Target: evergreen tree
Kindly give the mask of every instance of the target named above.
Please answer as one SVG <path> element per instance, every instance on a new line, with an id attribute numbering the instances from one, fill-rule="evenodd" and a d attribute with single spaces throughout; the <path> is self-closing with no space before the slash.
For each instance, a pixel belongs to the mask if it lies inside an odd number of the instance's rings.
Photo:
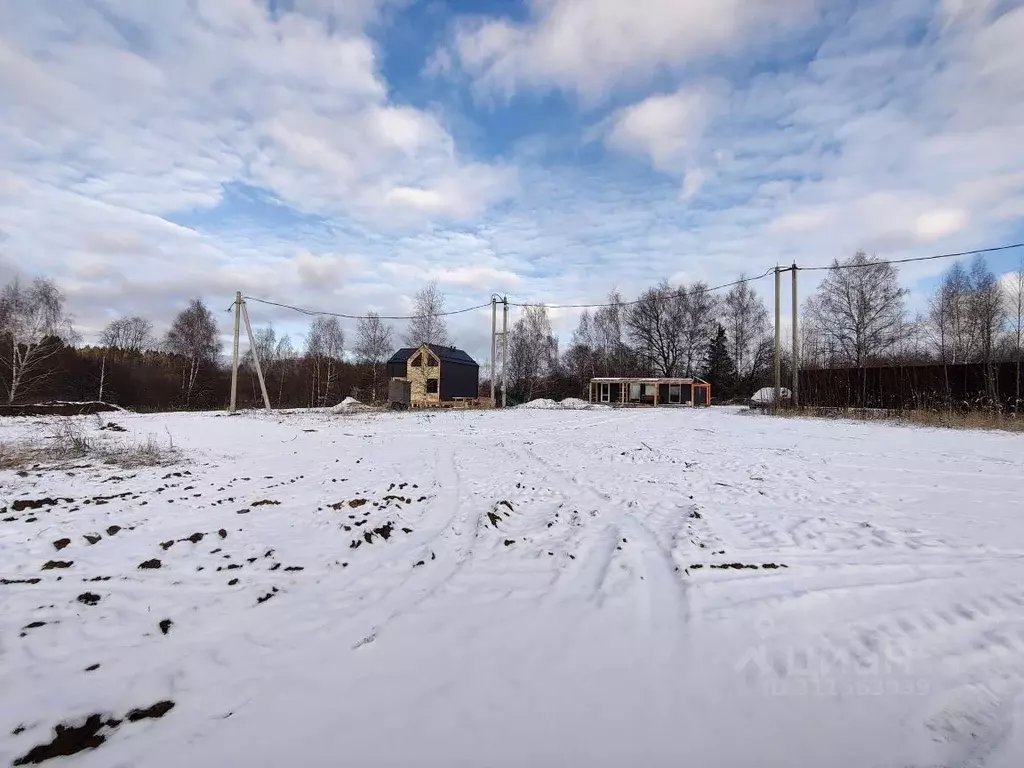
<path id="1" fill-rule="evenodd" d="M 738 377 L 735 364 L 729 352 L 727 335 L 723 325 L 718 325 L 716 333 L 708 347 L 703 376 L 712 386 L 712 397 L 720 399 L 730 399 L 736 395 Z"/>

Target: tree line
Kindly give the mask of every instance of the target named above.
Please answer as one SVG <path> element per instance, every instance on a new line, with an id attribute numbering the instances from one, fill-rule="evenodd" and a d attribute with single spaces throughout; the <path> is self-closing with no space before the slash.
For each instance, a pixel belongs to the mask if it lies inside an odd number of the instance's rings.
<path id="1" fill-rule="evenodd" d="M 66 299 L 53 280 L 39 277 L 25 284 L 17 278 L 0 291 L 0 396 L 6 405 L 57 400 L 81 401 L 100 400 L 139 410 L 224 408 L 230 393 L 231 363 L 222 353 L 219 323 L 201 298 L 194 299 L 174 317 L 166 333 L 157 337 L 151 319 L 133 315 L 114 319 L 101 331 L 97 345 L 83 345 L 66 308 Z M 316 316 L 297 345 L 288 334 L 279 334 L 271 323 L 253 329 L 254 342 L 240 360 L 239 404 L 243 407 L 262 405 L 252 350 L 258 355 L 273 407 L 327 407 L 352 394 L 368 401 L 381 401 L 387 392 L 383 365 L 393 352 L 395 330 L 374 312 L 359 320 L 349 349 L 345 331 L 337 316 Z M 444 296 L 433 282 L 415 295 L 413 315 L 402 340 L 412 347 L 424 342 L 447 343 L 448 334 L 444 316 Z"/>
<path id="2" fill-rule="evenodd" d="M 590 378 L 606 376 L 697 376 L 711 382 L 715 401 L 746 398 L 760 387 L 771 385 L 774 356 L 774 330 L 766 305 L 748 282 L 739 282 L 724 293 L 713 293 L 704 282 L 675 286 L 663 281 L 629 303 L 613 290 L 604 306 L 584 311 L 568 346 L 561 353 L 544 306 L 525 307 L 510 336 L 510 396 L 517 401 L 541 397 L 581 396 Z M 901 285 L 897 266 L 859 251 L 845 260 L 835 259 L 818 287 L 803 304 L 800 315 L 798 362 L 801 369 L 860 369 L 881 366 L 978 364 L 983 368 L 987 400 L 1020 408 L 1022 391 L 1021 361 L 1024 348 L 1024 264 L 1001 282 L 981 255 L 968 264 L 956 261 L 944 274 L 922 312 L 911 314 L 908 308 L 909 291 Z M 998 363 L 1013 363 L 1016 374 L 1013 392 L 999 392 Z M 783 335 L 782 366 L 788 382 L 794 361 L 789 333 Z"/>
<path id="3" fill-rule="evenodd" d="M 703 282 L 674 286 L 663 280 L 629 302 L 615 289 L 602 305 L 583 310 L 568 344 L 560 345 L 545 305 L 523 306 L 509 333 L 508 394 L 511 403 L 543 397 L 585 396 L 589 379 L 605 376 L 656 376 L 699 377 L 711 382 L 716 402 L 744 398 L 771 381 L 775 333 L 766 304 L 744 277 L 725 292 L 714 292 Z M 1024 265 L 1000 281 L 982 257 L 950 266 L 920 311 L 911 315 L 896 265 L 859 251 L 846 260 L 835 260 L 801 309 L 798 363 L 801 369 L 864 368 L 897 365 L 982 365 L 987 396 L 994 402 L 1021 403 L 1021 365 L 1024 342 Z M 101 399 L 138 409 L 223 407 L 227 401 L 231 370 L 221 351 L 218 323 L 201 299 L 194 299 L 176 315 L 166 333 L 157 339 L 151 320 L 133 315 L 115 319 L 102 331 L 98 345 L 83 346 L 55 282 L 39 277 L 27 285 L 15 280 L 0 292 L 0 393 L 7 403 L 52 399 Z M 269 324 L 254 329 L 254 347 L 262 364 L 271 402 L 275 407 L 323 407 L 352 394 L 370 402 L 384 400 L 387 384 L 383 365 L 395 348 L 395 329 L 372 312 L 358 321 L 351 345 L 337 316 L 316 316 L 298 344 Z M 409 346 L 452 343 L 445 320 L 445 296 L 433 282 L 418 292 L 402 342 Z M 244 406 L 261 404 L 251 349 L 241 360 L 240 401 Z M 999 391 L 998 363 L 1015 365 L 1014 392 Z M 795 359 L 786 333 L 782 361 L 787 381 Z M 481 393 L 489 393 L 489 381 L 481 382 Z"/>

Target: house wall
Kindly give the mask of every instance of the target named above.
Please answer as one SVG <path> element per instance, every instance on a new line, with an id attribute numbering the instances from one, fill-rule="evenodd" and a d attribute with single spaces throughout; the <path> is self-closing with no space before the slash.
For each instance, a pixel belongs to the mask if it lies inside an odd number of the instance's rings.
<path id="1" fill-rule="evenodd" d="M 442 361 L 441 366 L 442 375 L 440 381 L 440 399 L 445 401 L 460 397 L 474 398 L 479 396 L 479 366 Z"/>
<path id="2" fill-rule="evenodd" d="M 406 366 L 406 377 L 409 381 L 411 386 L 411 397 L 413 402 L 421 401 L 434 402 L 439 401 L 440 396 L 441 364 L 429 366 L 425 364 L 428 358 L 432 358 L 438 364 L 437 358 L 426 348 L 422 348 L 409 357 Z M 431 393 L 427 393 L 427 382 L 431 380 L 438 380 L 438 391 Z M 419 366 L 412 364 L 422 355 L 425 365 Z"/>
<path id="3" fill-rule="evenodd" d="M 407 362 L 393 363 L 388 362 L 386 366 L 386 374 L 388 378 L 407 378 Z"/>

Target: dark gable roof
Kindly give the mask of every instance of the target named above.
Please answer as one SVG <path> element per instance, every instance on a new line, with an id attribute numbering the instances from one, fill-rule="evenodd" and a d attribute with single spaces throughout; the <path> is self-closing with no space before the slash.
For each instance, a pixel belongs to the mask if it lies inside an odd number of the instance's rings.
<path id="1" fill-rule="evenodd" d="M 443 362 L 448 362 L 479 367 L 477 363 L 465 352 L 456 348 L 430 344 L 429 347 L 434 354 Z M 398 350 L 388 361 L 389 364 L 394 363 L 405 363 L 420 348 L 403 348 Z"/>

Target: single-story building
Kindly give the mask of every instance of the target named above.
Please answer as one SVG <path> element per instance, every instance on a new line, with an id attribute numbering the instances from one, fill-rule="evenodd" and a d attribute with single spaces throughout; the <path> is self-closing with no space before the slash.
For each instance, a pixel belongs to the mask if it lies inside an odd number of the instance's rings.
<path id="1" fill-rule="evenodd" d="M 698 378 L 642 377 L 602 377 L 591 379 L 589 386 L 589 402 L 594 403 L 603 403 L 613 405 L 655 406 L 670 405 L 707 406 L 711 404 L 711 384 Z"/>
<path id="2" fill-rule="evenodd" d="M 413 406 L 426 403 L 437 403 L 479 397 L 479 365 L 465 352 L 454 347 L 424 344 L 416 348 L 404 348 L 397 351 L 386 363 L 387 376 L 394 379 L 404 379 L 409 381 L 411 402 Z"/>

